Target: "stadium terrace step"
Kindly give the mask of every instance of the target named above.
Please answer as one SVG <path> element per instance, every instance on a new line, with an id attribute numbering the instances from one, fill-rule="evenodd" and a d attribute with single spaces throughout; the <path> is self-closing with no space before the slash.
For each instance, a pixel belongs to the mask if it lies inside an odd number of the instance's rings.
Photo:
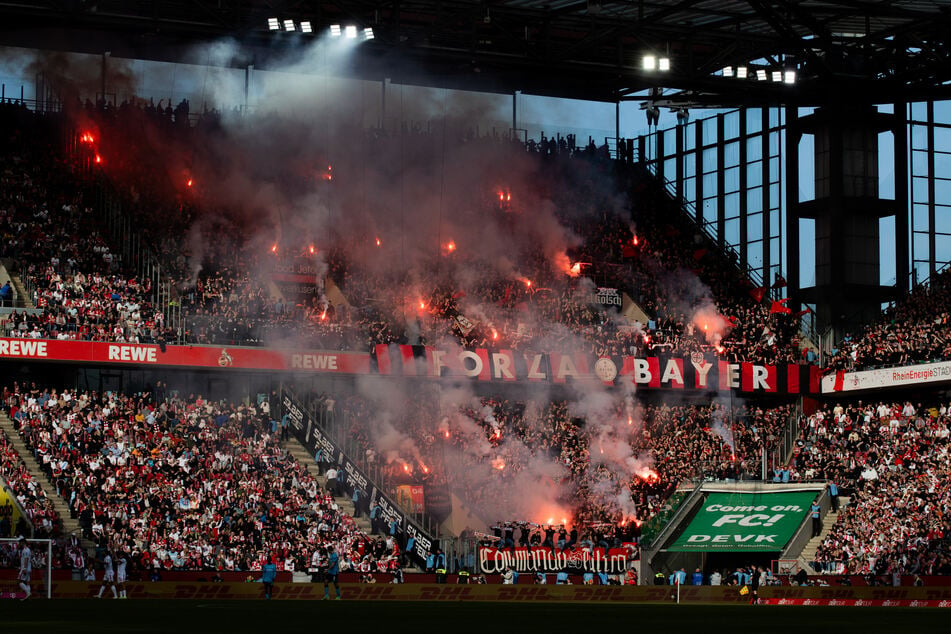
<path id="1" fill-rule="evenodd" d="M 81 537 L 81 543 L 87 554 L 95 553 L 95 545 L 84 536 L 79 521 L 71 516 L 69 506 L 56 490 L 55 486 L 47 476 L 35 458 L 32 452 L 23 441 L 8 415 L 0 410 L 0 429 L 5 434 L 27 468 L 31 474 L 38 482 L 43 483 L 47 496 L 63 525 L 64 534 L 75 533 Z"/>
<path id="2" fill-rule="evenodd" d="M 823 526 L 820 535 L 811 539 L 804 547 L 798 558 L 800 566 L 804 568 L 809 575 L 820 574 L 811 566 L 819 546 L 832 530 L 840 514 L 842 513 L 849 502 L 849 497 L 840 496 L 839 501 L 839 512 L 829 511 L 823 519 Z"/>
<path id="3" fill-rule="evenodd" d="M 327 482 L 326 477 L 321 473 L 312 455 L 295 438 L 281 443 L 282 448 L 289 452 L 292 457 L 307 468 L 308 472 L 319 482 L 322 487 L 326 488 Z M 334 500 L 341 510 L 349 515 L 354 516 L 355 508 L 350 497 L 334 495 Z M 369 520 L 365 515 L 355 519 L 356 525 L 367 534 L 371 533 L 372 528 Z"/>

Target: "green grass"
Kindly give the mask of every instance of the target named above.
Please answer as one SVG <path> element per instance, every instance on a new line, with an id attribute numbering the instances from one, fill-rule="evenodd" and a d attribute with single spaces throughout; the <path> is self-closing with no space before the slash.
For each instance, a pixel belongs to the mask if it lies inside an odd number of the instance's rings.
<path id="1" fill-rule="evenodd" d="M 525 632 L 544 634 L 618 631 L 657 632 L 755 632 L 782 633 L 825 632 L 942 632 L 951 618 L 951 610 L 935 608 L 884 608 L 668 605 L 608 605 L 468 602 L 460 603 L 329 601 L 125 600 L 62 600 L 2 601 L 0 628 L 11 633 L 55 632 L 59 633 L 164 632 L 183 634 L 190 632 L 278 634 L 282 632 L 331 632 L 335 634 L 360 634 L 371 631 L 386 633 L 405 631 L 498 634 Z"/>

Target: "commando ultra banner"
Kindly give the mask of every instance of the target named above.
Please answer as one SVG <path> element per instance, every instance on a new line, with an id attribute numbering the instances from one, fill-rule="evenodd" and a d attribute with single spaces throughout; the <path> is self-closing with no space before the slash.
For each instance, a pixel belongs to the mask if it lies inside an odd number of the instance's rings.
<path id="1" fill-rule="evenodd" d="M 781 551 L 794 534 L 807 514 L 816 495 L 816 491 L 796 491 L 771 493 L 710 493 L 697 513 L 683 533 L 667 550 L 672 551 Z"/>

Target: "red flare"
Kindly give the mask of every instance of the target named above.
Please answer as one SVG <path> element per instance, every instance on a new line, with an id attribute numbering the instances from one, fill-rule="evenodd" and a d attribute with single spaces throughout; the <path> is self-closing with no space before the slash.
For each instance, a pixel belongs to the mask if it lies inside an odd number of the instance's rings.
<path id="1" fill-rule="evenodd" d="M 276 243 L 272 245 L 271 250 L 272 253 L 277 253 L 278 247 L 278 246 Z"/>
<path id="2" fill-rule="evenodd" d="M 450 432 L 449 430 L 445 430 L 444 433 L 445 438 L 450 438 Z"/>
<path id="3" fill-rule="evenodd" d="M 500 191 L 499 194 L 499 200 L 502 201 L 504 200 L 504 193 Z"/>
<path id="4" fill-rule="evenodd" d="M 97 164 L 101 164 L 102 162 L 102 157 L 97 153 L 95 156 L 95 163 Z"/>
<path id="5" fill-rule="evenodd" d="M 531 288 L 532 286 L 532 281 L 527 279 L 526 278 L 525 283 L 527 288 Z"/>
<path id="6" fill-rule="evenodd" d="M 453 241 L 449 241 L 445 246 L 445 250 L 450 253 L 455 251 L 456 249 L 456 245 Z"/>
<path id="7" fill-rule="evenodd" d="M 570 268 L 569 273 L 570 276 L 575 277 L 579 276 L 581 273 L 581 263 L 577 262 Z"/>
<path id="8" fill-rule="evenodd" d="M 95 143 L 95 139 L 92 133 L 87 131 L 88 132 L 83 132 L 81 136 L 80 135 L 80 140 L 82 143 L 86 143 L 90 144 Z"/>
<path id="9" fill-rule="evenodd" d="M 506 201 L 509 202 L 511 201 L 511 194 L 509 191 L 506 196 Z"/>
<path id="10" fill-rule="evenodd" d="M 190 188 L 193 186 L 193 179 L 189 178 L 186 182 L 186 186 Z"/>
<path id="11" fill-rule="evenodd" d="M 327 312 L 327 308 L 325 307 L 322 313 L 320 318 L 322 321 L 326 320 Z"/>
<path id="12" fill-rule="evenodd" d="M 635 246 L 637 246 L 639 242 L 637 235 L 634 235 L 633 237 L 632 244 Z"/>
<path id="13" fill-rule="evenodd" d="M 496 429 L 494 433 L 494 438 L 499 439 L 501 436 L 501 431 L 500 429 Z"/>
<path id="14" fill-rule="evenodd" d="M 428 467 L 424 464 L 420 463 L 421 468 L 424 473 L 428 474 L 429 472 L 429 471 Z"/>
<path id="15" fill-rule="evenodd" d="M 633 425 L 633 419 L 630 415 L 628 418 L 628 425 L 631 426 Z"/>
<path id="16" fill-rule="evenodd" d="M 492 338 L 493 340 L 497 340 L 498 338 L 498 332 L 494 329 L 492 329 Z"/>
<path id="17" fill-rule="evenodd" d="M 419 303 L 419 307 L 421 310 L 425 310 L 426 306 L 426 304 L 424 301 L 420 300 Z"/>
<path id="18" fill-rule="evenodd" d="M 310 245 L 308 249 L 310 254 L 314 254 L 315 252 L 315 247 L 312 245 Z"/>
<path id="19" fill-rule="evenodd" d="M 403 466 L 403 468 L 404 472 L 408 474 L 411 473 L 411 468 L 408 464 L 404 463 Z"/>
<path id="20" fill-rule="evenodd" d="M 376 242 L 376 246 L 379 247 L 381 246 L 381 242 L 380 238 L 377 237 L 375 241 Z"/>

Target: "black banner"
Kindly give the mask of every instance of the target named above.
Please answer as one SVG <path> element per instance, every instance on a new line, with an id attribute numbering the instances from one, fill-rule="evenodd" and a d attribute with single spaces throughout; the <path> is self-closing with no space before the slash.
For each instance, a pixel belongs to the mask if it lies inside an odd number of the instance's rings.
<path id="1" fill-rule="evenodd" d="M 357 466 L 289 395 L 285 390 L 282 394 L 283 411 L 289 416 L 290 428 L 294 435 L 313 457 L 318 449 L 322 449 L 328 460 L 336 462 L 339 470 L 347 474 L 343 480 L 343 488 L 351 495 L 356 484 L 369 498 L 371 508 L 377 502 L 381 507 L 383 520 L 387 530 L 391 522 L 395 519 L 404 535 L 415 538 L 413 554 L 418 564 L 424 565 L 434 543 L 434 539 L 420 526 L 414 521 Z"/>

